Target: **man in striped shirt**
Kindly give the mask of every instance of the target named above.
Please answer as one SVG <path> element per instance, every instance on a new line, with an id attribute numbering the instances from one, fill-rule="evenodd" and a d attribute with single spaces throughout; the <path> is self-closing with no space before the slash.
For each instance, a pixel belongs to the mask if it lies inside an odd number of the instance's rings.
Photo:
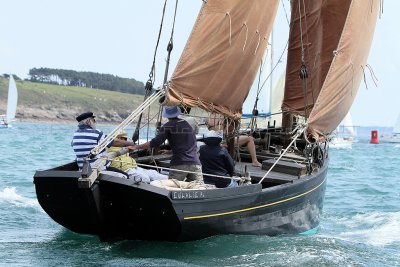
<path id="1" fill-rule="evenodd" d="M 105 137 L 102 131 L 96 129 L 96 122 L 95 117 L 92 112 L 85 112 L 76 117 L 76 119 L 78 122 L 78 129 L 74 133 L 71 145 L 76 155 L 76 161 L 80 170 L 82 169 L 84 160 L 89 154 L 91 150 L 99 144 Z M 128 141 L 116 139 L 108 144 L 109 148 L 110 146 L 125 147 L 125 146 L 129 147 L 134 145 L 134 143 Z M 97 158 L 97 157 L 89 160 L 90 163 L 94 162 Z"/>

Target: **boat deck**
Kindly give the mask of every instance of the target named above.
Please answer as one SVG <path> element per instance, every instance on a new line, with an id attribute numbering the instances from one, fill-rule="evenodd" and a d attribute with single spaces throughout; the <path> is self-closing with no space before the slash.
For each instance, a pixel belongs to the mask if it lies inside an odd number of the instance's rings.
<path id="1" fill-rule="evenodd" d="M 235 169 L 237 173 L 244 173 L 246 169 L 247 170 L 252 178 L 252 181 L 257 182 L 261 180 L 263 178 L 267 171 L 262 169 L 260 168 L 262 167 L 254 167 L 251 163 L 243 162 L 237 162 L 235 166 Z M 299 179 L 299 176 L 290 174 L 283 173 L 281 172 L 271 171 L 264 180 L 264 181 L 269 182 L 275 184 L 281 184 L 291 182 L 295 180 Z"/>
<path id="2" fill-rule="evenodd" d="M 261 180 L 264 176 L 269 168 L 267 169 L 263 169 L 260 167 L 254 167 L 251 163 L 247 162 L 236 162 L 235 166 L 235 170 L 238 175 L 244 175 L 245 171 L 249 172 L 253 182 L 257 182 Z M 282 184 L 291 182 L 294 180 L 299 179 L 299 175 L 292 173 L 287 173 L 280 171 L 271 171 L 264 180 L 263 184 L 264 183 L 273 184 Z M 151 164 L 151 162 L 156 161 L 158 166 L 167 168 L 170 167 L 170 155 L 158 155 L 153 157 L 142 157 L 136 160 L 138 163 Z M 288 164 L 295 165 L 295 163 L 289 163 L 285 161 L 287 165 Z M 277 170 L 279 166 L 278 165 L 274 168 Z M 297 166 L 288 166 L 290 167 L 297 168 Z M 285 167 L 284 165 L 284 169 L 290 169 Z"/>

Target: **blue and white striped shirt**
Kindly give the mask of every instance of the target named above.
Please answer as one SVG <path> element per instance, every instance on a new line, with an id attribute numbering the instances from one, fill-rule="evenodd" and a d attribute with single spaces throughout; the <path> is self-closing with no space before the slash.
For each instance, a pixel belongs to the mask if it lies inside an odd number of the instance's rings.
<path id="1" fill-rule="evenodd" d="M 105 138 L 105 136 L 101 130 L 94 129 L 87 125 L 79 125 L 77 130 L 74 133 L 71 145 L 76 155 L 76 161 L 78 165 L 79 169 L 82 169 L 84 160 L 84 158 L 88 156 L 91 150 Z M 97 158 L 98 154 L 95 158 L 89 160 L 90 163 L 94 162 Z"/>

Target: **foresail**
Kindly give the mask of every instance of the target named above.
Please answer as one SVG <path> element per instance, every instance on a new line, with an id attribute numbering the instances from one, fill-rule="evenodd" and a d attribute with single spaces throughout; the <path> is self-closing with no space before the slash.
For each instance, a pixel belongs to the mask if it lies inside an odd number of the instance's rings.
<path id="1" fill-rule="evenodd" d="M 241 0 L 208 0 L 203 6 L 195 24 L 193 30 L 170 81 L 167 90 L 166 105 L 178 105 L 183 103 L 191 107 L 199 107 L 208 111 L 216 112 L 235 119 L 240 119 L 242 111 L 242 105 L 246 98 L 258 70 L 268 42 L 279 1 L 275 0 L 268 1 L 262 0 L 245 1 Z"/>
<path id="2" fill-rule="evenodd" d="M 8 95 L 7 106 L 6 121 L 8 122 L 12 121 L 15 117 L 17 105 L 18 98 L 18 94 L 16 84 L 12 74 L 11 76 L 10 74 L 9 84 Z"/>
<path id="3" fill-rule="evenodd" d="M 323 134 L 329 134 L 338 126 L 350 109 L 359 87 L 371 45 L 377 17 L 380 6 L 380 1 L 351 0 L 333 1 L 311 0 L 292 0 L 292 9 L 291 26 L 289 42 L 286 84 L 284 101 L 282 107 L 284 111 L 303 116 L 308 118 L 308 132 Z M 298 77 L 302 63 L 307 69 L 309 77 L 303 80 Z"/>

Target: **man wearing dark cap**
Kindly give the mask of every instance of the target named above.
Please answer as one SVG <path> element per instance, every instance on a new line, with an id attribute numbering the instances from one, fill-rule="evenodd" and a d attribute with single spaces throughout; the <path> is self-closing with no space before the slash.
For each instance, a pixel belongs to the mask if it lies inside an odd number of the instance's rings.
<path id="1" fill-rule="evenodd" d="M 78 122 L 78 129 L 74 133 L 71 145 L 76 155 L 76 161 L 78 165 L 79 169 L 82 169 L 83 163 L 85 158 L 89 155 L 90 151 L 100 143 L 105 137 L 102 131 L 96 129 L 96 121 L 93 112 L 85 112 L 76 117 L 76 119 Z M 115 146 L 120 147 L 131 146 L 135 143 L 127 141 L 117 139 L 113 141 L 107 146 Z M 91 164 L 93 162 L 98 158 L 88 160 Z"/>
<path id="2" fill-rule="evenodd" d="M 134 149 L 146 149 L 159 147 L 167 139 L 172 151 L 172 156 L 170 164 L 170 168 L 172 169 L 169 174 L 169 179 L 185 180 L 189 182 L 194 181 L 203 185 L 203 178 L 201 170 L 201 164 L 197 152 L 196 137 L 192 128 L 187 121 L 178 117 L 181 113 L 178 107 L 174 106 L 170 107 L 168 106 L 163 108 L 163 117 L 168 118 L 168 122 L 163 125 L 156 137 L 149 142 L 140 145 L 134 146 Z"/>

